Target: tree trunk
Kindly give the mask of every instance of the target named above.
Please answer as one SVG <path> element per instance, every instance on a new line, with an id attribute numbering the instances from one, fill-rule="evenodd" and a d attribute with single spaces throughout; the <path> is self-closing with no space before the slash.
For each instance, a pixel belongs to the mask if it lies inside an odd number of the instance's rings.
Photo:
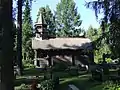
<path id="1" fill-rule="evenodd" d="M 22 0 L 18 0 L 18 10 L 17 23 L 17 27 L 18 31 L 17 36 L 17 51 L 18 55 L 17 56 L 17 60 L 20 71 L 19 70 L 19 75 L 22 75 L 22 69 L 23 71 L 22 62 Z"/>
<path id="2" fill-rule="evenodd" d="M 1 38 L 0 43 L 0 90 L 14 90 L 14 86 L 13 82 L 14 78 L 13 67 L 13 46 L 14 42 L 13 44 L 12 29 L 12 0 L 0 0 L 0 32 L 1 30 L 0 35 L 0 40 Z"/>

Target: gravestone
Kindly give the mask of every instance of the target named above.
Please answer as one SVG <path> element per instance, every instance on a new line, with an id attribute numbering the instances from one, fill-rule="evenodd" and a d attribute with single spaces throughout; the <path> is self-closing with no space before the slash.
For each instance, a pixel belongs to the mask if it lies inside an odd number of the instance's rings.
<path id="1" fill-rule="evenodd" d="M 68 86 L 68 90 L 79 90 L 75 85 L 71 84 L 69 85 Z"/>
<path id="2" fill-rule="evenodd" d="M 103 80 L 108 80 L 109 78 L 109 66 L 107 62 L 105 61 L 103 61 L 102 65 L 103 71 L 104 77 L 103 75 Z"/>
<path id="3" fill-rule="evenodd" d="M 73 76 L 76 76 L 80 73 L 78 73 L 78 68 L 75 66 L 71 66 L 69 72 L 69 74 Z"/>
<path id="4" fill-rule="evenodd" d="M 102 81 L 103 79 L 103 69 L 100 67 L 97 68 L 93 70 L 92 71 L 92 78 L 95 80 Z"/>
<path id="5" fill-rule="evenodd" d="M 44 70 L 44 77 L 45 81 L 47 79 L 52 79 L 53 71 L 52 72 L 52 67 L 45 67 Z"/>

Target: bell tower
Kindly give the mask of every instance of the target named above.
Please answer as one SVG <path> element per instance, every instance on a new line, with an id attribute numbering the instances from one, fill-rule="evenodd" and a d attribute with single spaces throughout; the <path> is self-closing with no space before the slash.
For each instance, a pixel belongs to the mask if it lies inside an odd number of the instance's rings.
<path id="1" fill-rule="evenodd" d="M 35 27 L 36 33 L 35 32 L 36 35 L 35 36 L 36 38 L 41 40 L 48 39 L 47 25 L 41 13 L 40 13 L 37 23 L 35 23 Z"/>

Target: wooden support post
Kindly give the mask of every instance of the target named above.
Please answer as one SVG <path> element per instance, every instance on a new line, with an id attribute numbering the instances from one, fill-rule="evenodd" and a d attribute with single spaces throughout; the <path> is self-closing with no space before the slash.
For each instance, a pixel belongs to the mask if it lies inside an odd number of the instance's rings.
<path id="1" fill-rule="evenodd" d="M 50 54 L 48 60 L 49 66 L 52 66 L 52 63 L 51 56 Z"/>
<path id="2" fill-rule="evenodd" d="M 37 66 L 37 50 L 34 50 L 35 53 L 34 58 L 34 65 Z"/>
<path id="3" fill-rule="evenodd" d="M 76 56 L 72 55 L 72 65 L 75 66 L 75 57 Z"/>

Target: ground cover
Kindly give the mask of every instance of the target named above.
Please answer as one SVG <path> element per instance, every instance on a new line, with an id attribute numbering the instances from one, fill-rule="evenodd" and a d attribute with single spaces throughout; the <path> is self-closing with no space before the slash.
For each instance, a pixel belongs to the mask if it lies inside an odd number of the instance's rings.
<path id="1" fill-rule="evenodd" d="M 67 90 L 69 84 L 73 84 L 79 88 L 81 90 L 102 90 L 103 86 L 101 82 L 94 81 L 89 78 L 91 78 L 91 74 L 85 74 L 81 73 L 83 74 L 76 76 L 71 76 L 68 72 L 64 71 L 62 72 L 53 72 L 53 76 L 54 75 L 58 77 L 60 77 L 60 84 L 58 88 L 56 89 L 59 90 Z M 44 73 L 43 74 L 42 70 L 38 69 L 35 69 L 31 68 L 33 69 L 25 69 L 24 74 L 23 76 L 19 77 L 16 78 L 15 83 L 16 88 L 14 89 L 18 90 L 20 90 L 18 89 L 22 86 L 20 85 L 25 85 L 23 84 L 30 86 L 32 82 L 32 81 L 35 77 L 36 76 L 40 76 L 38 77 L 37 77 L 39 82 L 41 82 L 43 80 L 44 76 L 43 77 Z"/>

